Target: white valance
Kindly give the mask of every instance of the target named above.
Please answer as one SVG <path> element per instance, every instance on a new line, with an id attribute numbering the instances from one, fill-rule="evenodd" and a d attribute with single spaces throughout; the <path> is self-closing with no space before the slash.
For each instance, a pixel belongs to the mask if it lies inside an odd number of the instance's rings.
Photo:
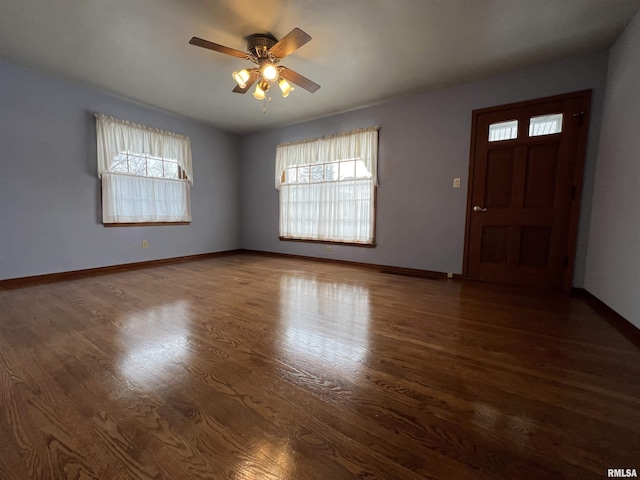
<path id="1" fill-rule="evenodd" d="M 375 184 L 378 185 L 377 176 L 377 161 L 378 127 L 369 128 L 351 131 L 332 136 L 293 143 L 281 144 L 277 146 L 276 155 L 275 184 L 276 189 L 280 189 L 282 173 L 287 167 L 323 163 L 329 163 L 347 159 L 360 159 L 370 172 Z"/>
<path id="2" fill-rule="evenodd" d="M 98 175 L 101 179 L 103 174 L 112 171 L 111 166 L 122 152 L 141 154 L 145 153 L 158 158 L 175 160 L 183 170 L 190 184 L 193 185 L 193 178 L 190 139 L 182 135 L 140 125 L 101 114 L 96 114 L 97 151 Z"/>

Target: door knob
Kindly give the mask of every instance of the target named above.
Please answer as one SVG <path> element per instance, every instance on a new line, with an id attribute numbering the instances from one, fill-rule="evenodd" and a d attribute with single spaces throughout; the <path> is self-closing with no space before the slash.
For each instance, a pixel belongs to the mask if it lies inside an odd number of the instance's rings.
<path id="1" fill-rule="evenodd" d="M 485 212 L 488 210 L 485 208 L 483 208 L 477 205 L 473 207 L 473 211 L 476 212 Z"/>

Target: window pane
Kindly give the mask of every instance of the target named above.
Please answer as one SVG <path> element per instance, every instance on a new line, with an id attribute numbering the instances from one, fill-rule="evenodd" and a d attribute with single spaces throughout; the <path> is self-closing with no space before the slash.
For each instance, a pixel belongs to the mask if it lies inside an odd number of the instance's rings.
<path id="1" fill-rule="evenodd" d="M 512 120 L 512 121 L 496 123 L 489 125 L 489 142 L 508 140 L 517 138 L 518 132 L 518 120 Z"/>
<path id="2" fill-rule="evenodd" d="M 323 165 L 315 165 L 311 167 L 311 181 L 314 182 L 319 182 L 323 180 Z"/>
<path id="3" fill-rule="evenodd" d="M 146 159 L 139 157 L 129 155 L 129 172 L 136 175 L 142 176 L 146 176 Z"/>
<path id="4" fill-rule="evenodd" d="M 126 154 L 120 154 L 119 156 L 115 158 L 110 170 L 117 173 L 127 173 L 128 171 L 127 158 Z"/>
<path id="5" fill-rule="evenodd" d="M 163 178 L 163 162 L 160 160 L 149 158 L 147 161 L 147 176 L 152 177 L 156 177 Z"/>
<path id="6" fill-rule="evenodd" d="M 165 162 L 164 165 L 164 178 L 178 179 L 178 167 L 177 163 L 171 162 Z"/>
<path id="7" fill-rule="evenodd" d="M 309 183 L 310 179 L 310 167 L 308 166 L 301 166 L 303 167 L 298 167 L 298 183 Z"/>
<path id="8" fill-rule="evenodd" d="M 295 167 L 291 167 L 286 169 L 286 179 L 285 179 L 287 183 L 297 183 L 297 168 Z"/>
<path id="9" fill-rule="evenodd" d="M 366 166 L 362 160 L 357 160 L 356 163 L 356 175 L 355 173 L 356 178 L 369 178 L 372 176 L 371 175 Z"/>
<path id="10" fill-rule="evenodd" d="M 337 180 L 338 176 L 339 164 L 337 163 L 330 163 L 325 166 L 325 179 L 328 181 L 332 181 Z"/>
<path id="11" fill-rule="evenodd" d="M 562 131 L 563 114 L 556 114 L 533 117 L 530 119 L 529 132 L 529 136 L 540 136 L 558 133 Z"/>
<path id="12" fill-rule="evenodd" d="M 355 161 L 351 160 L 350 161 L 340 162 L 340 180 L 351 178 L 355 178 Z"/>

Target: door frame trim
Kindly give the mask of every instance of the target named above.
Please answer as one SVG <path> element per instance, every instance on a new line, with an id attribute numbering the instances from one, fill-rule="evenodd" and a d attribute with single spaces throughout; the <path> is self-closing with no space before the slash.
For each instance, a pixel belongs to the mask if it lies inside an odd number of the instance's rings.
<path id="1" fill-rule="evenodd" d="M 470 237 L 470 229 L 474 176 L 476 141 L 478 117 L 483 114 L 491 113 L 511 109 L 525 107 L 542 103 L 567 100 L 573 98 L 583 98 L 583 112 L 582 123 L 578 133 L 578 141 L 576 155 L 576 162 L 573 181 L 576 194 L 571 206 L 568 237 L 566 254 L 568 262 L 564 272 L 563 289 L 566 293 L 570 293 L 575 262 L 579 221 L 580 206 L 582 194 L 583 179 L 591 104 L 592 89 L 575 92 L 496 106 L 472 110 L 472 120 L 469 168 L 467 185 L 467 196 L 465 220 L 465 230 L 463 264 L 463 278 L 468 279 L 468 261 Z"/>

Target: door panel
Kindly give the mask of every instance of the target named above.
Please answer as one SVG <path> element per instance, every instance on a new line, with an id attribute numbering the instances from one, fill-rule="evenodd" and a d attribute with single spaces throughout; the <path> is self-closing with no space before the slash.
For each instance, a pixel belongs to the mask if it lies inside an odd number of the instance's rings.
<path id="1" fill-rule="evenodd" d="M 506 265 L 508 260 L 508 250 L 510 231 L 509 227 L 486 226 L 482 228 L 481 243 L 481 253 L 480 251 L 481 262 L 489 264 L 495 264 Z"/>
<path id="2" fill-rule="evenodd" d="M 484 202 L 485 208 L 501 208 L 510 207 L 512 200 L 512 189 L 514 169 L 514 153 L 513 149 L 502 149 L 489 152 L 487 160 L 486 179 L 486 186 L 484 198 Z"/>
<path id="3" fill-rule="evenodd" d="M 522 227 L 521 231 L 519 259 L 518 266 L 523 267 L 540 267 L 545 268 L 549 266 L 551 245 L 551 228 L 547 227 Z"/>
<path id="4" fill-rule="evenodd" d="M 465 248 L 465 274 L 467 278 L 503 283 L 535 286 L 556 289 L 569 289 L 580 201 L 575 194 L 581 185 L 590 92 L 571 94 L 512 105 L 474 111 Z"/>
<path id="5" fill-rule="evenodd" d="M 528 154 L 525 177 L 524 208 L 543 208 L 552 209 L 554 205 L 555 195 L 555 178 L 557 178 L 558 158 L 558 144 L 536 145 L 529 149 Z"/>

